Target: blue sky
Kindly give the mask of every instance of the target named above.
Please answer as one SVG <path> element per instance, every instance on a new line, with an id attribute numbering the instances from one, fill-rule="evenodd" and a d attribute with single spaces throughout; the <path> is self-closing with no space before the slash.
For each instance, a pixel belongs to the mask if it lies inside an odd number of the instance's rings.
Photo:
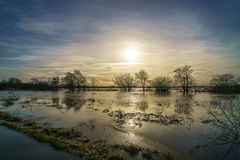
<path id="1" fill-rule="evenodd" d="M 42 0 L 0 0 L 0 56 L 0 79 L 5 79 L 11 76 L 17 76 L 24 80 L 29 80 L 30 77 L 46 77 L 56 75 L 62 76 L 66 72 L 75 69 L 79 69 L 89 77 L 94 77 L 98 79 L 100 83 L 110 82 L 114 74 L 121 72 L 135 72 L 140 69 L 146 69 L 149 73 L 151 78 L 162 75 L 169 75 L 173 69 L 182 65 L 187 64 L 192 65 L 196 71 L 195 75 L 200 83 L 206 83 L 212 75 L 225 72 L 239 73 L 240 61 L 240 1 L 234 0 L 149 0 Z"/>

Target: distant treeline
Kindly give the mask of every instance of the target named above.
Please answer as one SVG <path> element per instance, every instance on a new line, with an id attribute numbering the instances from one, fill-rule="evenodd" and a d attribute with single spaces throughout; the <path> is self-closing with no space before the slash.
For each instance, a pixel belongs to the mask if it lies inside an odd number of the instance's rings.
<path id="1" fill-rule="evenodd" d="M 185 94 L 186 94 L 194 90 L 194 85 L 196 89 L 197 85 L 193 76 L 194 71 L 191 66 L 187 65 L 186 66 L 180 67 L 173 71 L 174 75 L 173 77 L 165 76 L 160 76 L 150 81 L 148 74 L 145 70 L 141 70 L 133 75 L 129 73 L 122 73 L 114 75 L 113 82 L 114 86 L 99 86 L 95 84 L 95 79 L 87 80 L 86 76 L 82 74 L 80 70 L 75 70 L 72 72 L 67 72 L 63 78 L 56 76 L 50 77 L 46 80 L 40 80 L 36 78 L 32 78 L 30 82 L 23 82 L 18 78 L 12 77 L 7 80 L 0 81 L 0 90 L 57 90 L 61 88 L 66 89 L 73 90 L 77 90 L 84 91 L 92 89 L 100 89 L 100 88 L 108 90 L 115 89 L 119 89 L 122 91 L 132 91 L 132 89 L 138 87 L 142 88 L 143 92 L 150 88 L 154 89 L 158 93 L 164 93 L 168 92 L 170 88 L 174 86 Z M 222 93 L 240 93 L 240 78 L 230 73 L 224 73 L 226 74 L 217 75 L 213 76 L 207 87 L 206 85 L 207 91 Z"/>

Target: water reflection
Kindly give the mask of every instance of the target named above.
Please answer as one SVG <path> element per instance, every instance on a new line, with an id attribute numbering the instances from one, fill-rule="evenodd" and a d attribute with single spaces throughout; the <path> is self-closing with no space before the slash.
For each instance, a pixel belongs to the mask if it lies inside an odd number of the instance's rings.
<path id="1" fill-rule="evenodd" d="M 117 93 L 116 95 L 116 99 L 113 100 L 113 106 L 117 107 L 118 109 L 119 110 L 126 109 L 130 107 L 134 107 L 136 109 L 142 111 L 140 112 L 145 112 L 149 107 L 149 103 L 146 99 L 145 94 L 141 94 L 127 93 Z"/>
<path id="2" fill-rule="evenodd" d="M 141 110 L 139 111 L 145 112 L 148 108 L 149 106 L 147 101 L 143 100 L 141 101 L 136 103 L 136 106 Z"/>
<path id="3" fill-rule="evenodd" d="M 5 98 L 1 98 L 0 100 L 0 104 L 4 107 L 9 107 L 15 104 L 15 102 L 19 99 Z"/>
<path id="4" fill-rule="evenodd" d="M 53 97 L 52 100 L 52 107 L 58 107 L 60 105 L 60 101 L 58 97 Z"/>
<path id="5" fill-rule="evenodd" d="M 80 97 L 74 97 L 66 95 L 63 101 L 63 102 L 66 106 L 68 108 L 66 108 L 67 110 L 72 109 L 75 111 L 79 111 L 84 104 L 86 104 L 86 100 Z"/>
<path id="6" fill-rule="evenodd" d="M 114 103 L 116 106 L 121 108 L 122 107 L 129 107 L 133 106 L 136 102 L 137 100 L 136 96 L 135 96 L 131 93 L 117 93 L 116 97 L 116 101 L 115 99 Z"/>
<path id="7" fill-rule="evenodd" d="M 191 96 L 177 94 L 163 95 L 158 95 L 146 92 L 145 94 L 137 93 L 99 92 L 61 92 L 20 92 L 21 97 L 11 106 L 7 108 L 12 114 L 15 109 L 17 114 L 25 115 L 33 117 L 44 117 L 47 122 L 60 124 L 64 126 L 74 126 L 80 122 L 85 132 L 92 133 L 94 138 L 100 135 L 108 140 L 108 135 L 104 133 L 113 132 L 108 126 L 113 126 L 115 130 L 124 133 L 124 131 L 130 131 L 137 134 L 139 131 L 145 139 L 150 138 L 161 143 L 166 138 L 166 144 L 177 148 L 185 153 L 184 147 L 190 150 L 194 146 L 207 143 L 208 141 L 207 137 L 212 133 L 212 125 L 217 129 L 206 147 L 211 147 L 215 149 L 209 154 L 206 148 L 200 153 L 205 159 L 209 159 L 208 155 L 217 154 L 225 159 L 239 159 L 239 148 L 240 118 L 240 102 L 236 100 L 236 97 L 217 97 L 215 95 L 203 94 L 198 94 Z M 91 127 L 86 127 L 82 124 L 91 124 L 90 119 L 96 120 Z M 205 105 L 206 111 L 201 105 L 204 100 L 208 101 Z M 103 134 L 99 134 L 93 133 L 97 130 Z M 21 107 L 16 107 L 19 103 Z M 181 137 L 176 140 L 177 136 Z M 29 113 L 29 109 L 33 111 Z M 214 100 L 210 97 L 215 97 Z M 216 153 L 221 151 L 221 154 Z M 91 128 L 95 129 L 93 132 Z"/>
<path id="8" fill-rule="evenodd" d="M 9 107 L 15 104 L 19 99 L 19 95 L 12 92 L 8 92 L 8 96 L 6 97 L 0 97 L 0 102 L 1 106 L 5 107 Z"/>
<path id="9" fill-rule="evenodd" d="M 192 96 L 182 95 L 184 96 L 181 96 L 176 99 L 175 106 L 175 112 L 182 115 L 191 116 L 193 111 L 193 103 Z"/>
<path id="10" fill-rule="evenodd" d="M 217 150 L 219 151 L 218 158 L 218 159 L 231 160 L 238 160 L 240 157 L 240 106 L 240 102 L 238 98 L 234 96 L 223 96 L 219 97 L 215 97 L 212 101 L 210 101 L 208 105 L 205 105 L 206 108 L 213 121 L 212 120 L 212 125 L 214 125 L 218 130 L 217 132 L 213 134 L 214 135 L 210 137 L 210 142 L 205 146 L 209 147 L 213 147 Z"/>

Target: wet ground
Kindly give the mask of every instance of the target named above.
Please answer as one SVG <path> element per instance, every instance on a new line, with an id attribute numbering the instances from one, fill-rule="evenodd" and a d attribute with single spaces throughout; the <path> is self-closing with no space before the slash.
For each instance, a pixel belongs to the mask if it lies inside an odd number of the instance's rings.
<path id="1" fill-rule="evenodd" d="M 108 144 L 131 144 L 142 147 L 156 149 L 168 152 L 177 159 L 236 159 L 240 158 L 238 143 L 239 143 L 238 136 L 232 138 L 239 130 L 238 126 L 239 121 L 237 117 L 240 109 L 238 99 L 240 95 L 229 96 L 231 95 L 217 95 L 206 93 L 199 93 L 188 96 L 184 96 L 176 92 L 166 95 L 157 95 L 151 92 L 144 93 L 138 92 L 127 93 L 113 92 L 69 92 L 65 91 L 53 92 L 8 92 L 0 92 L 2 99 L 11 97 L 9 101 L 2 101 L 1 110 L 23 118 L 33 120 L 46 126 L 59 127 L 72 127 L 79 130 L 86 139 L 86 143 L 93 143 L 101 141 Z M 233 111 L 229 111 L 229 106 L 233 106 Z M 236 117 L 228 121 L 228 116 Z M 222 105 L 222 108 L 217 108 Z"/>
<path id="2" fill-rule="evenodd" d="M 80 159 L 69 154 L 59 151 L 53 149 L 46 144 L 39 143 L 39 142 L 24 135 L 0 126 L 0 134 L 1 132 L 0 141 L 0 159 L 7 160 L 14 160 L 18 159 L 31 160 L 51 160 L 55 159 L 60 160 L 67 160 L 65 159 L 74 160 L 80 160 Z"/>

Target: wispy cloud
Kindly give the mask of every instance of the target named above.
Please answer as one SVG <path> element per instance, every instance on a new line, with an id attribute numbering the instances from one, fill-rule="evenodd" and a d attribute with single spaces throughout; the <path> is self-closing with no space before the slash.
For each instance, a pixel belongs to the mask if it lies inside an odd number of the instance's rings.
<path id="1" fill-rule="evenodd" d="M 41 58 L 42 58 L 42 56 L 30 55 L 22 55 L 20 56 L 8 58 L 4 58 L 5 60 L 16 61 L 30 61 L 37 60 Z"/>
<path id="2" fill-rule="evenodd" d="M 20 21 L 17 25 L 19 28 L 24 30 L 27 31 L 40 34 L 52 35 L 56 35 L 60 34 L 58 32 L 58 24 L 50 21 L 42 21 L 29 18 L 24 18 L 24 19 Z"/>
<path id="3" fill-rule="evenodd" d="M 204 1 L 190 2 L 166 1 L 162 0 L 150 2 L 146 0 L 96 1 L 47 1 L 25 1 L 21 2 L 5 0 L 0 0 L 0 17 L 2 21 L 0 36 L 0 60 L 1 66 L 0 71 L 4 77 L 19 75 L 17 70 L 21 70 L 21 76 L 29 77 L 38 75 L 42 77 L 56 74 L 62 75 L 66 72 L 75 69 L 79 69 L 90 77 L 98 77 L 102 81 L 110 81 L 113 74 L 120 72 L 134 72 L 140 69 L 146 69 L 152 77 L 167 74 L 177 67 L 187 64 L 193 65 L 196 70 L 196 76 L 202 76 L 201 81 L 207 81 L 211 72 L 236 72 L 240 66 L 239 43 L 239 9 L 234 7 L 234 3 L 224 2 L 220 0 L 217 5 L 210 5 Z M 127 44 L 131 44 L 128 42 L 136 42 L 139 46 L 141 53 L 138 58 L 138 61 L 131 63 L 127 63 L 121 51 L 126 49 Z M 3 71 L 10 67 L 13 70 Z"/>

